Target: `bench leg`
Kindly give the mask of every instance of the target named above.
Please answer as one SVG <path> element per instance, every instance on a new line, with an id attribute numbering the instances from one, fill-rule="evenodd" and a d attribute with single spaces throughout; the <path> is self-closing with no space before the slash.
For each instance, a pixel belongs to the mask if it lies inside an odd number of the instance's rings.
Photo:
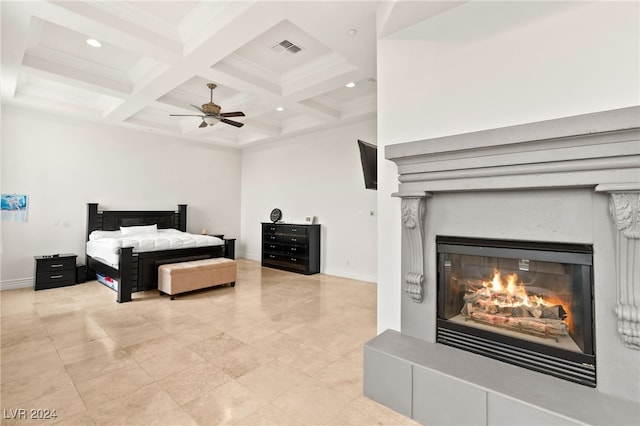
<path id="1" fill-rule="evenodd" d="M 235 284 L 235 282 L 231 282 L 230 285 L 231 287 L 235 287 L 236 282 Z"/>
<path id="2" fill-rule="evenodd" d="M 170 296 L 170 300 L 175 300 L 175 296 L 171 295 Z"/>

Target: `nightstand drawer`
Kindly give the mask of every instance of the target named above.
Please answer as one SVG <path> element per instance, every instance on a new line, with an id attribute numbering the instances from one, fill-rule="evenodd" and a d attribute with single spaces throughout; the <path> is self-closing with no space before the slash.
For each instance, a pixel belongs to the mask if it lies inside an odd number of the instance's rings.
<path id="1" fill-rule="evenodd" d="M 38 260 L 37 265 L 37 273 L 54 272 L 65 270 L 74 270 L 76 263 L 76 257 L 57 257 L 55 258 L 50 258 Z"/>
<path id="2" fill-rule="evenodd" d="M 55 283 L 64 285 L 68 285 L 75 284 L 75 271 L 76 273 L 75 267 L 70 270 L 65 270 L 49 272 L 38 273 L 36 277 L 37 282 L 39 288 L 41 284 L 45 285 L 49 283 Z"/>

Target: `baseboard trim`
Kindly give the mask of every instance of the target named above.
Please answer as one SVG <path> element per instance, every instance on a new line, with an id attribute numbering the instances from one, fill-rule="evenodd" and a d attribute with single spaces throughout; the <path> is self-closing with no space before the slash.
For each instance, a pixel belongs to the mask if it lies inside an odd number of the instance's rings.
<path id="1" fill-rule="evenodd" d="M 352 271 L 344 270 L 326 269 L 320 272 L 321 273 L 334 276 L 373 283 L 377 283 L 377 278 L 378 277 L 366 274 L 355 273 Z M 256 261 L 261 262 L 261 254 L 255 254 L 243 252 L 236 252 L 236 258 L 242 258 Z"/>
<path id="2" fill-rule="evenodd" d="M 329 275 L 361 281 L 377 284 L 377 277 L 365 274 L 355 273 L 350 271 L 340 270 L 326 270 L 321 272 L 327 275 Z"/>
<path id="3" fill-rule="evenodd" d="M 0 291 L 16 289 L 34 287 L 34 277 L 30 277 L 28 278 L 17 279 L 0 281 Z"/>
<path id="4" fill-rule="evenodd" d="M 245 259 L 252 260 L 260 262 L 261 260 L 261 254 L 253 254 L 244 252 L 240 252 L 236 251 L 236 258 L 240 258 Z"/>

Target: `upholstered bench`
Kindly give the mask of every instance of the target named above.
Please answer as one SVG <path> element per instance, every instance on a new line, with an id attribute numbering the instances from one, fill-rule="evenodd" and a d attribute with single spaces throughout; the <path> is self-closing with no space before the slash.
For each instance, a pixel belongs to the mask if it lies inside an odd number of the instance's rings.
<path id="1" fill-rule="evenodd" d="M 163 293 L 170 295 L 172 301 L 176 294 L 202 289 L 224 284 L 229 284 L 234 288 L 236 277 L 236 263 L 234 260 L 225 258 L 213 258 L 208 259 L 161 265 L 158 270 L 158 290 Z"/>

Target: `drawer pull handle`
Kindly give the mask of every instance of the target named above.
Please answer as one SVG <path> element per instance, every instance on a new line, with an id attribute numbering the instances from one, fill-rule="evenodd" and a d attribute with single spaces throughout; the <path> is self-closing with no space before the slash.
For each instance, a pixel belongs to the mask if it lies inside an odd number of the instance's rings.
<path id="1" fill-rule="evenodd" d="M 58 268 L 63 266 L 63 264 L 53 264 L 49 266 L 51 266 L 51 268 Z"/>
<path id="2" fill-rule="evenodd" d="M 49 277 L 52 279 L 58 279 L 63 277 L 63 275 L 53 275 Z"/>
<path id="3" fill-rule="evenodd" d="M 298 240 L 295 238 L 291 238 L 291 241 L 295 242 Z"/>
<path id="4" fill-rule="evenodd" d="M 295 262 L 298 260 L 295 258 L 291 258 L 291 261 Z"/>
<path id="5" fill-rule="evenodd" d="M 291 251 L 296 251 L 296 248 L 295 247 L 291 247 Z"/>

